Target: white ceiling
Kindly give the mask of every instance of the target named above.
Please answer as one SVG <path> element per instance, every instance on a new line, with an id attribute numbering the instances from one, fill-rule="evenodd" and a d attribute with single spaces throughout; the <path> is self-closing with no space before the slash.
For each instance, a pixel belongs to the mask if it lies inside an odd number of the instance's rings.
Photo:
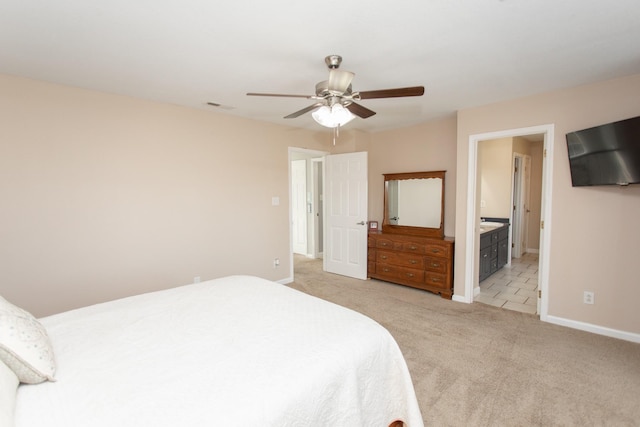
<path id="1" fill-rule="evenodd" d="M 591 82 L 640 73 L 640 0 L 397 0 L 391 1 L 352 0 L 236 0 L 232 1 L 196 0 L 2 0 L 0 10 L 0 73 L 10 74 L 300 127 L 320 129 L 307 114 L 295 119 L 282 119 L 286 115 L 310 105 L 312 101 L 300 98 L 266 98 L 245 96 L 246 92 L 260 92 L 313 95 L 316 83 L 329 77 L 323 58 L 331 53 L 343 56 L 341 69 L 355 72 L 354 91 L 425 85 L 424 97 L 364 100 L 360 103 L 378 114 L 366 120 L 357 118 L 346 126 L 371 132 L 402 127 L 448 115 L 460 109 Z M 207 101 L 222 104 L 222 108 L 206 106 Z"/>

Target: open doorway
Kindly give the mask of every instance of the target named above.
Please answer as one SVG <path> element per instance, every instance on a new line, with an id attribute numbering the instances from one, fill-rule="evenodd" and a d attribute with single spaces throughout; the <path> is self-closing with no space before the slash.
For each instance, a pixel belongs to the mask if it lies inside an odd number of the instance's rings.
<path id="1" fill-rule="evenodd" d="M 480 245 L 479 254 L 480 264 L 479 285 L 480 291 L 473 300 L 497 307 L 532 314 L 537 313 L 538 288 L 539 238 L 529 239 L 529 236 L 539 234 L 541 194 L 543 135 L 537 134 L 480 141 L 478 148 L 478 174 L 480 182 Z M 504 224 L 500 228 L 491 224 Z M 534 178 L 533 186 L 531 178 L 533 174 Z"/>
<path id="2" fill-rule="evenodd" d="M 296 257 L 315 258 L 322 258 L 324 251 L 323 230 L 324 226 L 323 209 L 324 188 L 323 190 L 324 158 L 328 153 L 321 151 L 289 147 L 289 175 L 290 211 L 291 277 L 294 277 L 294 265 Z"/>
<path id="3" fill-rule="evenodd" d="M 542 147 L 542 168 L 539 181 L 540 189 L 540 221 L 531 221 L 530 229 L 535 227 L 537 234 L 529 232 L 529 236 L 535 235 L 539 240 L 539 251 L 537 259 L 537 285 L 536 312 L 542 320 L 546 319 L 548 303 L 548 275 L 550 231 L 550 223 L 544 219 L 550 217 L 551 183 L 552 157 L 545 153 L 552 153 L 554 134 L 554 125 L 544 125 L 532 127 L 475 135 L 471 135 L 469 139 L 469 170 L 467 199 L 468 203 L 467 217 L 466 254 L 467 273 L 465 277 L 465 301 L 470 302 L 474 301 L 480 293 L 479 274 L 480 222 L 482 207 L 487 202 L 481 192 L 482 174 L 481 176 L 480 152 L 483 142 L 502 138 L 531 137 L 535 135 L 540 135 Z M 502 211 L 501 215 L 513 222 L 513 199 L 509 200 L 508 212 Z M 513 154 L 509 153 L 506 167 L 511 169 Z M 505 180 L 511 188 L 515 178 L 511 175 Z M 510 188 L 509 193 L 511 199 L 513 195 Z M 529 246 L 533 239 L 529 239 Z"/>

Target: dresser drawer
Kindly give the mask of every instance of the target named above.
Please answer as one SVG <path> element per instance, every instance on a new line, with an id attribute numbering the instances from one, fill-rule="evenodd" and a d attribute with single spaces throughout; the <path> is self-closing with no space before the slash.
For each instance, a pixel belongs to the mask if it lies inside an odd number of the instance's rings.
<path id="1" fill-rule="evenodd" d="M 426 254 L 430 256 L 435 256 L 439 257 L 450 258 L 450 253 L 449 246 L 435 243 L 427 243 L 426 246 Z"/>
<path id="2" fill-rule="evenodd" d="M 389 239 L 381 238 L 377 238 L 376 241 L 376 247 L 379 248 L 385 249 L 400 250 L 402 247 L 402 243 Z"/>
<path id="3" fill-rule="evenodd" d="M 424 269 L 425 265 L 424 261 L 424 257 L 420 255 L 400 252 L 394 252 L 381 250 L 377 250 L 376 262 L 384 264 L 390 264 L 418 269 Z"/>
<path id="4" fill-rule="evenodd" d="M 426 271 L 438 272 L 436 273 L 446 274 L 449 269 L 449 263 L 447 259 L 440 258 L 436 257 L 424 257 L 425 267 Z"/>
<path id="5" fill-rule="evenodd" d="M 426 253 L 426 245 L 424 244 L 412 242 L 404 242 L 402 245 L 402 250 L 409 253 L 424 254 Z"/>
<path id="6" fill-rule="evenodd" d="M 425 283 L 428 285 L 445 289 L 449 289 L 452 284 L 448 283 L 446 274 L 435 273 L 427 271 L 425 274 Z"/>
<path id="7" fill-rule="evenodd" d="M 423 284 L 425 275 L 423 270 L 409 268 L 384 264 L 376 264 L 376 272 L 378 276 L 391 281 L 396 281 L 402 283 L 406 283 Z"/>

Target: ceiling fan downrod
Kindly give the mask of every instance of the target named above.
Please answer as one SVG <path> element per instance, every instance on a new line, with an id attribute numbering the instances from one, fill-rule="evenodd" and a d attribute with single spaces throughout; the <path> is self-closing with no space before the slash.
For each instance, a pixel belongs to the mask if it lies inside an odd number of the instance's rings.
<path id="1" fill-rule="evenodd" d="M 329 69 L 338 69 L 342 61 L 342 57 L 338 55 L 330 55 L 326 57 L 325 58 L 325 62 L 327 65 Z"/>

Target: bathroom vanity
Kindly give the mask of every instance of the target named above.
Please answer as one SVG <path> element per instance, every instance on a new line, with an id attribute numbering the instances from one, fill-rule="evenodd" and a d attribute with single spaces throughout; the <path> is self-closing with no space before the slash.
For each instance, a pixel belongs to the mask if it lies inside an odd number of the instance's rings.
<path id="1" fill-rule="evenodd" d="M 444 298 L 451 299 L 453 292 L 453 273 L 454 239 L 444 237 L 444 171 L 385 174 L 384 215 L 381 231 L 371 231 L 368 236 L 368 277 L 404 285 L 425 290 L 439 294 Z"/>
<path id="2" fill-rule="evenodd" d="M 508 247 L 509 225 L 508 219 L 499 218 L 483 219 L 480 224 L 480 251 L 479 274 L 479 281 L 482 281 L 506 265 L 508 261 Z"/>

